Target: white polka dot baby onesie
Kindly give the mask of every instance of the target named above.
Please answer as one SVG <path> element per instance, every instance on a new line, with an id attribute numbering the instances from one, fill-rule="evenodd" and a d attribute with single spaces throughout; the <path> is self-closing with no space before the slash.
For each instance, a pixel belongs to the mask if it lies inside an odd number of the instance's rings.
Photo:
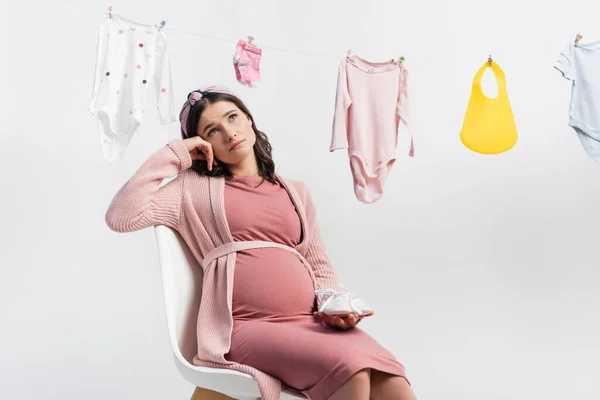
<path id="1" fill-rule="evenodd" d="M 92 114 L 97 116 L 101 142 L 101 148 L 104 158 L 111 162 L 117 162 L 121 160 L 134 133 L 140 125 L 144 111 L 144 106 L 149 86 L 153 85 L 156 91 L 157 103 L 161 124 L 177 121 L 170 64 L 168 42 L 163 31 L 154 26 L 140 24 L 114 15 L 105 20 L 99 29 L 97 55 L 92 99 L 89 109 Z"/>

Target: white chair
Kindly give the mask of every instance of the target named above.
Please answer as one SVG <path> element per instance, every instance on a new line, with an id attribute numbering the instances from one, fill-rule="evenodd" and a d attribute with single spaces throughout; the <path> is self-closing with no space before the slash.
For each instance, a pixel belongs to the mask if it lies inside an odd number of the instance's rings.
<path id="1" fill-rule="evenodd" d="M 243 400 L 257 400 L 260 396 L 258 385 L 252 376 L 234 370 L 203 367 L 194 365 L 192 361 L 197 352 L 197 341 L 196 326 L 202 287 L 202 269 L 179 234 L 166 226 L 156 226 L 155 230 L 158 246 L 163 285 L 169 336 L 176 365 L 181 375 L 190 383 L 197 387 L 192 397 L 193 400 L 212 400 L 232 398 Z M 281 399 L 289 400 L 306 398 L 298 392 L 286 389 L 282 393 Z"/>

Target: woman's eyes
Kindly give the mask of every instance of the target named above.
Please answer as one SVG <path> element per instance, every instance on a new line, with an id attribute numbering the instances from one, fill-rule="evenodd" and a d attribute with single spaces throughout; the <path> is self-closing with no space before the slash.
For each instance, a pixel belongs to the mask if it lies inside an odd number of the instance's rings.
<path id="1" fill-rule="evenodd" d="M 231 122 L 235 120 L 237 118 L 237 114 L 231 114 L 229 117 L 229 121 Z M 216 128 L 214 128 L 209 131 L 207 136 L 211 136 L 218 131 Z"/>

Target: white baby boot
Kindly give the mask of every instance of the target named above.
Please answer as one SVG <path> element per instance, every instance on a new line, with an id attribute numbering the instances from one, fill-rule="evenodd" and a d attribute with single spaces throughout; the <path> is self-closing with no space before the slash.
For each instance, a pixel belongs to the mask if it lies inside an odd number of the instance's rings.
<path id="1" fill-rule="evenodd" d="M 337 292 L 332 289 L 319 289 L 314 291 L 316 295 L 323 295 L 323 300 L 321 304 L 318 309 L 318 312 L 321 312 L 331 316 L 346 316 L 353 312 L 352 311 L 348 297 L 344 292 Z"/>
<path id="2" fill-rule="evenodd" d="M 358 316 L 362 316 L 370 314 L 374 311 L 372 307 L 369 306 L 366 302 L 361 299 L 357 298 L 351 298 L 350 302 L 353 313 L 357 314 Z"/>
<path id="3" fill-rule="evenodd" d="M 346 287 L 341 284 L 338 285 L 343 288 L 345 292 L 341 292 L 347 299 L 348 303 L 349 303 L 353 313 L 359 316 L 367 315 L 373 312 L 373 308 L 368 305 L 363 299 L 357 298 L 355 293 L 349 292 Z"/>

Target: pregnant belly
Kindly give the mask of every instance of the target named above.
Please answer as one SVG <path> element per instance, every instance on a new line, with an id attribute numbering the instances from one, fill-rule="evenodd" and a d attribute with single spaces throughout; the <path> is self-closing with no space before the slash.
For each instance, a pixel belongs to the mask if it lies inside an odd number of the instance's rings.
<path id="1" fill-rule="evenodd" d="M 287 250 L 275 248 L 264 248 L 238 252 L 236 258 L 233 293 L 233 316 L 235 320 L 268 319 L 278 320 L 303 315 L 312 315 L 313 307 L 315 298 L 313 281 L 307 269 L 297 256 Z"/>

